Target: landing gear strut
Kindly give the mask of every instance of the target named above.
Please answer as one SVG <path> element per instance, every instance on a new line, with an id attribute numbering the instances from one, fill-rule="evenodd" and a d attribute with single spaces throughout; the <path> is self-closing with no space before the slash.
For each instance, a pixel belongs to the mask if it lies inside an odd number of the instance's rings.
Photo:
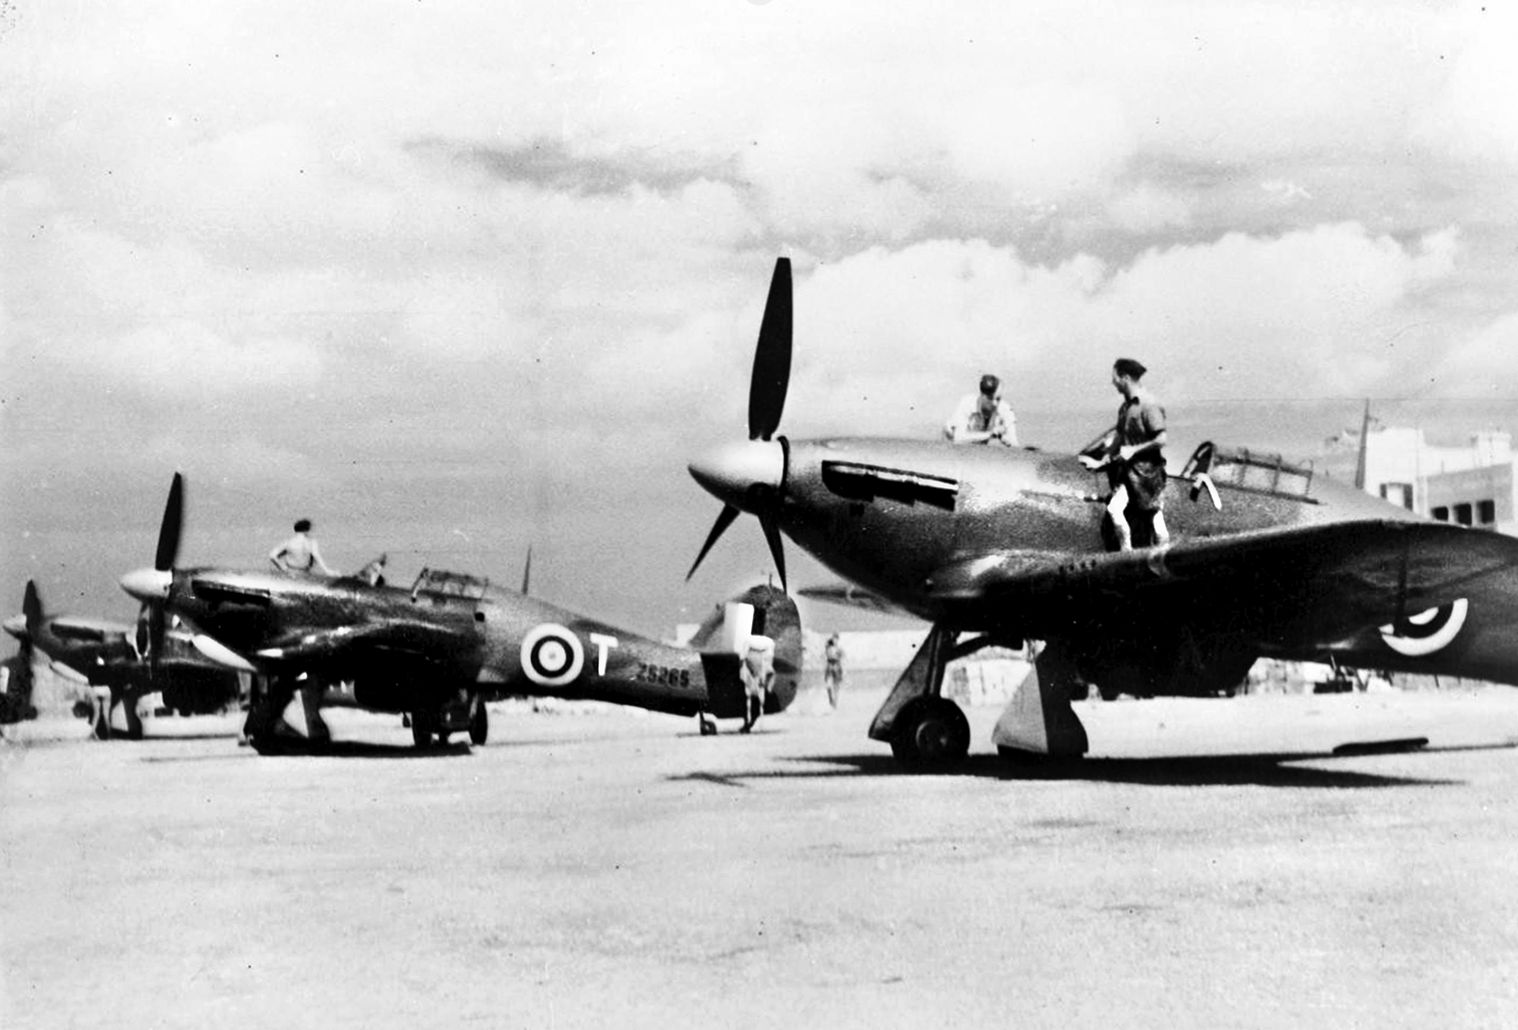
<path id="1" fill-rule="evenodd" d="M 985 634 L 960 643 L 958 630 L 936 623 L 874 718 L 868 736 L 889 744 L 896 759 L 908 768 L 949 768 L 961 763 L 968 753 L 970 734 L 967 718 L 956 703 L 940 694 L 947 664 L 990 645 L 1017 647 L 1023 642 Z M 1051 642 L 1045 646 L 995 726 L 993 740 L 1001 753 L 1012 755 L 1079 757 L 1089 749 L 1085 731 L 1070 706 L 1070 691 L 1076 680 L 1074 664 L 1061 646 Z"/>
<path id="2" fill-rule="evenodd" d="M 294 696 L 294 685 L 284 676 L 255 676 L 251 686 L 248 712 L 243 729 L 243 735 L 249 745 L 260 754 L 276 753 L 282 749 L 278 731 L 283 712 Z"/>
<path id="3" fill-rule="evenodd" d="M 424 709 L 418 709 L 411 713 L 411 726 L 413 742 L 417 748 L 428 748 L 434 743 L 436 719 L 431 711 Z"/>
<path id="4" fill-rule="evenodd" d="M 126 736 L 128 740 L 141 740 L 143 736 L 143 724 L 138 711 L 138 705 L 142 696 L 140 691 L 133 689 L 126 689 L 121 696 L 121 702 L 126 728 Z"/>
<path id="5" fill-rule="evenodd" d="M 967 755 L 970 739 L 968 722 L 957 704 L 940 693 L 945 670 L 949 661 L 958 656 L 958 631 L 936 623 L 921 647 L 874 718 L 869 732 L 870 738 L 889 743 L 897 760 L 908 768 L 948 768 L 959 764 Z"/>

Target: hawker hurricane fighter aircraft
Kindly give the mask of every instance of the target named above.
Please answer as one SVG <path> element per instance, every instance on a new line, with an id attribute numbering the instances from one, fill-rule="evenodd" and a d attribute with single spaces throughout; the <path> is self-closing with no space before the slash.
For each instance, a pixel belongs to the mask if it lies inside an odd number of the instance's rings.
<path id="1" fill-rule="evenodd" d="M 1078 756 L 1087 750 L 1087 738 L 1068 701 L 1091 686 L 1143 696 L 1215 694 L 1235 686 L 1259 656 L 1518 683 L 1518 539 L 1431 521 L 1275 456 L 1203 444 L 1167 486 L 1163 504 L 1172 539 L 1166 545 L 1110 552 L 1104 540 L 1107 474 L 1092 471 L 1074 455 L 907 439 L 790 439 L 777 435 L 791 362 L 791 279 L 788 259 L 778 261 L 758 339 L 749 397 L 748 440 L 728 444 L 691 463 L 691 474 L 725 505 L 690 572 L 742 512 L 757 515 L 784 583 L 782 533 L 853 585 L 801 593 L 908 612 L 931 622 L 933 631 L 872 722 L 870 733 L 906 764 L 955 762 L 966 754 L 970 733 L 962 711 L 940 692 L 946 662 L 989 644 L 1043 643 L 1031 673 L 997 724 L 993 740 L 1004 751 Z"/>
<path id="2" fill-rule="evenodd" d="M 3 628 L 20 642 L 20 651 L 11 668 L 6 694 L 16 699 L 11 706 L 29 707 L 29 701 L 19 700 L 30 693 L 32 664 L 38 651 L 46 658 L 52 671 L 79 685 L 89 698 L 95 735 L 103 740 L 111 736 L 116 722 L 129 739 L 140 739 L 144 732 L 139 704 L 156 693 L 161 697 L 161 707 L 182 715 L 215 713 L 237 704 L 241 695 L 238 673 L 210 661 L 190 648 L 188 636 L 175 626 L 161 628 L 158 635 L 160 652 L 148 653 L 148 627 L 144 621 L 135 626 L 94 618 L 45 614 L 35 583 L 28 581 L 23 600 L 23 615 L 7 619 Z"/>
<path id="3" fill-rule="evenodd" d="M 801 671 L 801 627 L 795 604 L 781 589 L 756 586 L 714 613 L 687 648 L 647 639 L 468 575 L 424 568 L 410 588 L 385 585 L 378 560 L 359 576 L 328 578 L 301 572 L 175 566 L 182 520 L 183 480 L 176 474 L 165 511 L 154 567 L 129 573 L 121 579 L 124 590 L 144 603 L 145 623 L 160 628 L 168 612 L 191 628 L 196 649 L 229 667 L 254 674 L 254 692 L 245 733 L 260 752 L 298 742 L 319 745 L 330 739 L 319 709 L 327 704 L 407 714 L 419 748 L 466 731 L 473 744 L 485 744 L 489 728 L 485 701 L 513 694 L 596 700 L 701 717 L 702 733 L 715 731 L 711 719 L 743 716 L 749 704 L 740 671 L 742 656 L 758 637 L 772 644 L 774 676 L 764 710 L 778 713 L 793 700 Z"/>

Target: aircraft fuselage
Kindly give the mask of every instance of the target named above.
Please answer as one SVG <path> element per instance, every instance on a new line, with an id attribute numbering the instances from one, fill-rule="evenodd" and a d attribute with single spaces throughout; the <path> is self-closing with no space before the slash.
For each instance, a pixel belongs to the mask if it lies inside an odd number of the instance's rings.
<path id="1" fill-rule="evenodd" d="M 713 711 L 716 688 L 711 681 L 710 658 L 691 648 L 657 642 L 522 594 L 458 576 L 450 580 L 463 585 L 457 592 L 372 585 L 352 578 L 330 579 L 299 573 L 198 568 L 175 570 L 168 606 L 201 633 L 200 644 L 212 653 L 218 644 L 262 671 L 293 676 L 312 675 L 329 682 L 351 679 L 359 707 L 406 712 L 461 690 L 486 696 L 528 695 L 609 701 L 678 714 Z"/>
<path id="2" fill-rule="evenodd" d="M 1014 550 L 1098 554 L 1106 550 L 1101 529 L 1109 490 L 1106 473 L 1086 471 L 1074 455 L 992 446 L 959 446 L 935 441 L 859 438 L 775 441 L 786 449 L 778 524 L 790 538 L 835 572 L 933 622 L 959 614 L 951 603 L 935 598 L 930 577 L 961 555 Z M 1190 481 L 1173 477 L 1166 488 L 1165 514 L 1172 538 L 1224 535 L 1281 526 L 1342 521 L 1349 518 L 1416 519 L 1415 515 L 1341 483 L 1317 477 L 1300 493 L 1216 483 L 1221 507 L 1215 509 L 1205 489 L 1193 500 Z M 1031 613 L 1006 613 L 1006 620 L 1025 627 Z"/>

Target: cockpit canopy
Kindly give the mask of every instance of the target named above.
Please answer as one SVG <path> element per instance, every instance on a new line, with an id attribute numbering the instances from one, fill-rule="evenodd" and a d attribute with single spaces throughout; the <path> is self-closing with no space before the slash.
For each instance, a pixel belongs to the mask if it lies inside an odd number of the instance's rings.
<path id="1" fill-rule="evenodd" d="M 424 594 L 433 596 L 454 597 L 476 600 L 482 598 L 488 585 L 488 579 L 467 574 L 424 568 L 419 574 L 413 585 L 412 594 L 413 599 Z"/>
<path id="2" fill-rule="evenodd" d="M 1182 473 L 1182 477 L 1189 480 L 1205 473 L 1214 484 L 1278 496 L 1309 500 L 1314 472 L 1311 462 L 1289 462 L 1278 453 L 1257 451 L 1246 448 L 1225 448 L 1209 441 L 1200 445 L 1192 455 Z"/>

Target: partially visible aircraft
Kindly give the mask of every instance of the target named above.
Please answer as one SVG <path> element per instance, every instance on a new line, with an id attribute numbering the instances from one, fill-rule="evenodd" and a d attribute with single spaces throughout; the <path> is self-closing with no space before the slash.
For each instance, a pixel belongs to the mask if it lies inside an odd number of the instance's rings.
<path id="1" fill-rule="evenodd" d="M 1518 683 L 1518 539 L 1435 522 L 1273 455 L 1203 443 L 1168 484 L 1164 507 L 1173 538 L 1168 545 L 1110 552 L 1105 539 L 1106 473 L 1084 467 L 1078 455 L 951 444 L 935 440 L 846 438 L 795 440 L 777 436 L 791 365 L 791 270 L 783 257 L 776 264 L 756 349 L 749 395 L 748 440 L 723 446 L 689 464 L 694 479 L 724 505 L 692 568 L 692 574 L 726 528 L 743 512 L 757 516 L 784 584 L 783 533 L 851 584 L 801 594 L 909 613 L 933 623 L 929 637 L 875 717 L 869 736 L 888 743 L 903 764 L 953 764 L 969 747 L 968 721 L 941 689 L 946 662 L 985 646 L 1043 642 L 1031 674 L 997 724 L 993 740 L 1003 752 L 1076 756 L 1088 751 L 1087 735 L 1068 702 L 1092 685 L 1142 696 L 1215 694 L 1236 685 L 1259 656 Z"/>
<path id="2" fill-rule="evenodd" d="M 160 694 L 163 707 L 183 715 L 215 713 L 239 702 L 240 682 L 237 673 L 212 663 L 191 649 L 186 635 L 175 626 L 164 627 L 160 656 L 150 660 L 143 652 L 146 628 L 96 618 L 45 614 L 35 583 L 28 581 L 23 600 L 23 614 L 6 620 L 3 629 L 21 643 L 5 692 L 22 711 L 30 708 L 31 670 L 37 652 L 46 658 L 52 671 L 79 685 L 91 700 L 95 736 L 109 739 L 118 714 L 128 739 L 139 739 L 144 734 L 139 704 L 154 693 Z"/>
<path id="3" fill-rule="evenodd" d="M 297 742 L 319 745 L 331 738 L 319 712 L 327 704 L 409 715 L 414 742 L 420 748 L 464 732 L 475 745 L 488 740 L 487 701 L 512 694 L 598 700 L 700 718 L 702 733 L 716 732 L 712 719 L 742 717 L 747 703 L 740 674 L 741 654 L 755 635 L 774 641 L 776 679 L 765 711 L 780 712 L 794 699 L 801 672 L 802 634 L 796 605 L 783 591 L 766 585 L 753 588 L 713 613 L 687 647 L 661 643 L 579 615 L 526 595 L 530 563 L 520 593 L 471 575 L 424 568 L 409 588 L 385 585 L 378 560 L 363 575 L 330 579 L 299 572 L 176 566 L 183 512 L 183 479 L 176 473 L 165 509 L 154 566 L 125 574 L 121 586 L 142 603 L 150 653 L 168 615 L 183 620 L 198 651 L 227 667 L 254 674 L 254 695 L 244 733 L 261 753 Z"/>

